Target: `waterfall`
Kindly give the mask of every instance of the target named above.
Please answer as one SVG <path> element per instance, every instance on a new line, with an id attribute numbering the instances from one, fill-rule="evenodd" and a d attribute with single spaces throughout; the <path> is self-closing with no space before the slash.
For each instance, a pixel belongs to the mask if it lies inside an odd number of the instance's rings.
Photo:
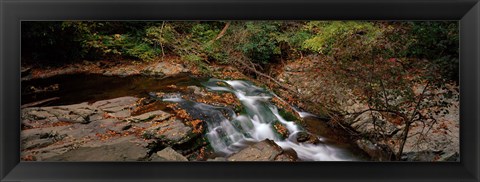
<path id="1" fill-rule="evenodd" d="M 294 149 L 300 160 L 309 161 L 337 161 L 346 160 L 350 161 L 357 160 L 344 149 L 321 142 L 317 144 L 301 143 L 296 141 L 298 132 L 306 132 L 304 129 L 293 121 L 288 121 L 281 116 L 276 106 L 270 102 L 270 99 L 277 96 L 265 89 L 256 86 L 248 81 L 211 79 L 203 84 L 209 91 L 228 92 L 233 93 L 240 101 L 244 108 L 244 112 L 237 115 L 233 110 L 225 107 L 218 107 L 182 99 L 180 96 L 172 96 L 162 99 L 165 101 L 175 102 L 180 104 L 182 108 L 188 110 L 192 117 L 200 118 L 206 122 L 208 127 L 206 136 L 209 140 L 212 147 L 216 152 L 228 155 L 237 152 L 245 147 L 249 144 L 267 139 L 273 140 L 277 144 L 284 149 Z M 288 130 L 289 136 L 285 138 L 281 137 L 276 131 L 273 126 L 276 122 L 282 125 Z M 293 109 L 304 117 L 312 116 L 313 115 Z M 317 136 L 319 141 L 324 141 L 325 137 Z"/>

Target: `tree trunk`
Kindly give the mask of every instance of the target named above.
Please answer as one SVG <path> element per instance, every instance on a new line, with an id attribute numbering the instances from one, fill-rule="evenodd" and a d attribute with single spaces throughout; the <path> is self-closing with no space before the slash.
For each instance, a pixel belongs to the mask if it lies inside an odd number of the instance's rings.
<path id="1" fill-rule="evenodd" d="M 232 22 L 227 22 L 224 27 L 221 31 L 221 32 L 216 36 L 217 37 L 209 42 L 212 43 L 217 40 L 224 36 L 224 35 L 229 27 L 231 23 Z"/>
<path id="2" fill-rule="evenodd" d="M 396 156 L 397 160 L 400 160 L 403 153 L 404 146 L 407 140 L 408 134 L 410 128 L 411 122 L 407 122 L 403 133 L 402 140 L 399 147 L 399 150 Z"/>

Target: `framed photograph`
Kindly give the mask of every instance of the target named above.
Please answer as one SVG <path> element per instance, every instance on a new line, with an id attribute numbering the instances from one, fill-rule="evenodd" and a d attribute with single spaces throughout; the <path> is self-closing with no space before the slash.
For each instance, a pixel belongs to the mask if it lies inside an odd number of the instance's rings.
<path id="1" fill-rule="evenodd" d="M 168 180 L 187 181 L 208 180 L 237 181 L 321 181 L 479 181 L 479 87 L 480 3 L 476 0 L 454 1 L 328 1 L 314 0 L 216 1 L 129 1 L 20 1 L 0 1 L 1 21 L 0 102 L 0 181 L 157 181 Z"/>

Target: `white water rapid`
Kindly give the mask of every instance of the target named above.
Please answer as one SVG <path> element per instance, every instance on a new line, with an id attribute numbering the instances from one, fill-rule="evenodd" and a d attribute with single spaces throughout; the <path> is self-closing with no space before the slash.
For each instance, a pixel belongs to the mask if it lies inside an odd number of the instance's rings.
<path id="1" fill-rule="evenodd" d="M 321 136 L 317 136 L 320 142 L 317 144 L 301 143 L 297 142 L 296 135 L 300 132 L 306 132 L 301 126 L 292 121 L 288 121 L 281 116 L 277 107 L 270 102 L 270 99 L 276 95 L 247 81 L 211 79 L 203 84 L 210 91 L 220 91 L 233 93 L 241 102 L 245 111 L 237 115 L 233 110 L 185 100 L 180 97 L 171 97 L 162 99 L 166 101 L 181 103 L 188 103 L 192 108 L 212 116 L 211 119 L 206 120 L 208 127 L 207 136 L 213 149 L 217 152 L 228 155 L 237 152 L 249 144 L 267 139 L 273 140 L 277 144 L 284 149 L 293 149 L 301 160 L 306 161 L 350 161 L 357 160 L 348 150 L 323 142 L 327 139 Z M 276 123 L 280 123 L 288 129 L 289 136 L 284 139 L 277 133 L 273 126 Z M 302 117 L 314 117 L 314 115 L 294 109 Z"/>

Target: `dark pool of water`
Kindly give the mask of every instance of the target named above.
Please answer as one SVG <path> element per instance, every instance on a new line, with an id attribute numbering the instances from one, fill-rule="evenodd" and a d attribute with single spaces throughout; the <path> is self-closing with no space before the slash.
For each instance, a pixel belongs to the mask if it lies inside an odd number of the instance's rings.
<path id="1" fill-rule="evenodd" d="M 107 76 L 96 74 L 74 74 L 70 75 L 61 75 L 44 79 L 39 79 L 24 81 L 21 84 L 22 90 L 21 101 L 22 105 L 55 97 L 59 97 L 59 99 L 43 104 L 42 106 L 49 105 L 62 105 L 75 104 L 83 102 L 91 102 L 115 98 L 125 96 L 147 96 L 148 92 L 168 91 L 173 89 L 168 86 L 172 85 L 181 86 L 196 85 L 200 86 L 201 78 L 195 78 L 187 74 L 183 74 L 171 77 L 161 79 L 149 76 L 142 76 L 142 75 L 123 77 Z M 44 89 L 49 91 L 33 92 L 35 90 Z"/>

